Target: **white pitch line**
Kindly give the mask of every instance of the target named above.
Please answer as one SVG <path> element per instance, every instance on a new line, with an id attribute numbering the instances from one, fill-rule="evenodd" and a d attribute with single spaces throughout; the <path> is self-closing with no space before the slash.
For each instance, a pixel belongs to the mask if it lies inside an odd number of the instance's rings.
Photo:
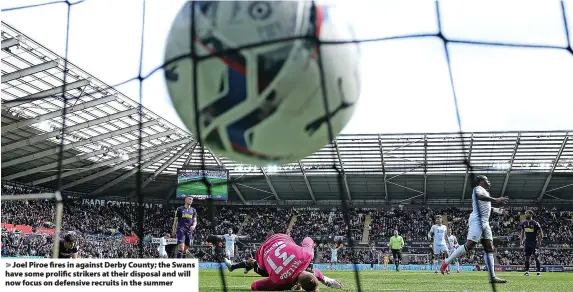
<path id="1" fill-rule="evenodd" d="M 221 288 L 221 285 L 199 285 L 199 288 Z M 249 288 L 251 287 L 245 286 L 227 286 L 227 288 Z"/>
<path id="2" fill-rule="evenodd" d="M 380 288 L 370 289 L 369 287 L 368 291 L 405 291 L 426 292 L 461 292 L 459 291 L 467 292 L 472 292 L 472 290 L 430 290 L 426 289 L 422 290 L 412 290 L 410 289 L 404 290 L 404 288 Z M 199 285 L 199 288 L 221 288 L 221 285 Z M 227 286 L 227 288 L 249 288 L 246 286 Z M 475 291 L 479 291 L 481 290 L 477 290 Z"/>

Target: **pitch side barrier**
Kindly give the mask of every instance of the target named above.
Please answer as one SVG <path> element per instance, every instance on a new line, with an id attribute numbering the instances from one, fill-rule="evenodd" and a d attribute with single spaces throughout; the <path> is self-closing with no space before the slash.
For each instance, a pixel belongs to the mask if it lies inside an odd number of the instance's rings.
<path id="1" fill-rule="evenodd" d="M 323 270 L 352 271 L 354 271 L 354 264 L 314 264 L 314 267 Z M 381 271 L 386 270 L 395 271 L 395 266 L 390 264 L 386 266 L 379 264 L 372 265 L 368 264 L 356 264 L 357 269 L 366 271 L 373 270 L 379 270 Z M 422 265 L 411 264 L 407 265 L 401 265 L 399 269 L 407 271 L 434 271 L 434 268 L 430 265 Z M 542 272 L 556 272 L 573 271 L 573 266 L 547 265 L 542 265 Z M 496 265 L 496 271 L 516 271 L 521 272 L 525 269 L 523 265 Z M 199 263 L 199 269 L 218 269 L 222 267 L 222 265 L 218 263 L 209 262 Z M 470 265 L 463 265 L 459 267 L 465 272 L 478 271 L 486 271 L 486 269 L 476 269 L 476 266 Z M 534 271 L 534 267 L 529 270 Z M 224 265 L 223 268 L 227 268 Z"/>
<path id="2" fill-rule="evenodd" d="M 314 264 L 314 267 L 323 270 L 350 271 L 354 270 L 354 264 Z M 378 271 L 388 270 L 393 271 L 395 266 L 390 264 L 386 266 L 379 264 L 372 265 L 368 264 L 358 264 L 357 266 L 358 270 L 362 270 L 366 271 L 373 270 L 380 270 Z M 542 265 L 541 270 L 544 272 L 573 272 L 573 266 L 549 265 Z M 514 272 L 521 272 L 525 269 L 523 265 L 495 265 L 495 271 Z M 411 265 L 404 265 L 400 266 L 400 269 L 406 271 L 433 271 L 433 267 L 429 265 L 417 265 L 413 264 Z M 199 269 L 219 269 L 222 267 L 227 268 L 221 264 L 212 262 L 199 263 Z M 465 272 L 477 271 L 487 271 L 486 267 L 480 270 L 477 270 L 475 266 L 469 265 L 463 265 L 459 267 Z M 2 256 L 2 258 L 44 258 L 40 256 Z M 530 271 L 535 272 L 535 267 L 530 267 Z"/>

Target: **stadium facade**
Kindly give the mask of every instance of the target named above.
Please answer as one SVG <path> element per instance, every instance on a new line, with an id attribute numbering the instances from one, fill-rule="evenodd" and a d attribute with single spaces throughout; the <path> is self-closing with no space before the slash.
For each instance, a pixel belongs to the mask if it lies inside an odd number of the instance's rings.
<path id="1" fill-rule="evenodd" d="M 149 202 L 168 202 L 174 199 L 177 169 L 187 166 L 200 166 L 203 156 L 207 167 L 225 168 L 230 171 L 229 200 L 220 204 L 285 205 L 339 205 L 341 196 L 356 206 L 383 204 L 454 204 L 467 203 L 471 198 L 472 174 L 487 174 L 493 183 L 492 194 L 508 196 L 516 204 L 570 204 L 573 199 L 573 130 L 536 132 L 532 131 L 508 132 L 392 134 L 341 135 L 331 144 L 297 163 L 279 166 L 258 167 L 238 164 L 200 147 L 187 131 L 176 126 L 121 93 L 23 34 L 2 21 L 2 180 L 6 183 L 21 184 L 55 190 L 61 176 L 61 189 L 71 195 L 87 198 L 125 199 L 135 197 L 138 154 L 140 113 L 142 124 L 142 191 Z M 58 176 L 60 145 L 63 141 L 62 174 Z M 66 111 L 66 128 L 62 129 L 62 117 Z"/>

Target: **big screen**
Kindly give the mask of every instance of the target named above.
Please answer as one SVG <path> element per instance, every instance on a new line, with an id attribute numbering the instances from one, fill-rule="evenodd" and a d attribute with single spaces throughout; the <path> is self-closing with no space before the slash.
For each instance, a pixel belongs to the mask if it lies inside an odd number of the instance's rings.
<path id="1" fill-rule="evenodd" d="M 228 187 L 227 183 L 229 174 L 227 170 L 203 169 L 178 169 L 177 182 L 178 184 L 176 194 L 177 198 L 191 197 L 199 199 L 205 199 L 210 198 L 218 200 L 228 200 Z M 211 187 L 211 196 L 209 197 L 208 188 L 203 179 L 204 176 L 207 182 Z"/>

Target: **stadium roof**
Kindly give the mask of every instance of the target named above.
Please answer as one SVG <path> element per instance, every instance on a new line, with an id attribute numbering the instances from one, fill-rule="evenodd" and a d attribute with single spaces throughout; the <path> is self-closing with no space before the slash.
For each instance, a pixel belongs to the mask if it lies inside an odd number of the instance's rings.
<path id="1" fill-rule="evenodd" d="M 192 135 L 142 107 L 142 161 L 144 194 L 149 198 L 169 200 L 175 189 L 175 172 L 184 165 L 199 166 L 204 155 L 206 166 L 225 167 L 231 174 L 229 193 L 230 201 L 273 204 L 277 201 L 300 202 L 307 205 L 309 201 L 334 202 L 340 199 L 340 188 L 345 198 L 357 202 L 407 202 L 448 203 L 468 199 L 471 192 L 470 173 L 486 173 L 493 183 L 493 193 L 528 202 L 551 199 L 557 202 L 573 199 L 573 131 L 527 132 L 341 135 L 330 145 L 297 163 L 263 168 L 238 164 L 228 159 L 212 155 L 208 150 L 197 147 Z M 64 98 L 68 99 L 62 170 L 62 189 L 89 197 L 118 197 L 134 195 L 137 168 L 139 104 L 71 63 L 67 63 L 66 85 L 64 89 L 64 63 L 62 58 L 2 21 L 2 180 L 12 181 L 54 189 L 56 185 Z M 471 169 L 466 168 L 465 160 L 470 161 Z"/>

